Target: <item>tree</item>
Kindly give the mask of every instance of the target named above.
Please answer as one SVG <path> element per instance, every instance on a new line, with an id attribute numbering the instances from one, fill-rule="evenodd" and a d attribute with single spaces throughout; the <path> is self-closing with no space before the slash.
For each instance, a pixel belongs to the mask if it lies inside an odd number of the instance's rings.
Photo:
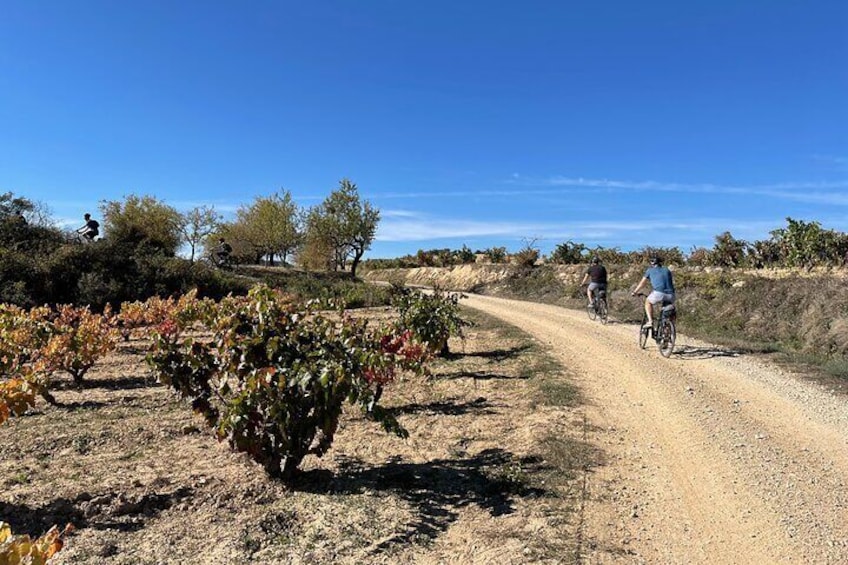
<path id="1" fill-rule="evenodd" d="M 364 253 L 374 240 L 379 219 L 379 210 L 372 206 L 370 202 L 361 200 L 356 185 L 346 178 L 339 181 L 339 188 L 331 193 L 320 205 L 311 209 L 307 217 L 307 227 L 308 237 L 328 243 L 332 251 L 333 264 L 335 268 L 344 267 L 348 258 L 351 258 L 351 273 L 355 278 L 357 267 Z"/>
<path id="2" fill-rule="evenodd" d="M 237 219 L 235 223 L 240 227 L 236 230 L 241 238 L 245 239 L 254 250 L 258 257 L 267 256 L 272 266 L 277 255 L 284 264 L 291 254 L 302 244 L 301 211 L 288 190 L 268 197 L 257 197 L 252 204 L 240 208 L 237 212 Z"/>
<path id="3" fill-rule="evenodd" d="M 119 241 L 136 248 L 143 244 L 171 256 L 175 255 L 182 239 L 181 229 L 182 217 L 177 210 L 152 196 L 128 195 L 124 201 L 102 201 L 100 207 L 104 222 L 106 235 L 109 239 Z"/>
<path id="4" fill-rule="evenodd" d="M 7 192 L 0 195 L 0 221 L 13 216 L 25 215 L 34 209 L 35 205 L 32 201 L 23 197 L 15 197 L 12 192 Z"/>
<path id="5" fill-rule="evenodd" d="M 182 215 L 180 225 L 180 230 L 183 236 L 184 241 L 189 245 L 191 252 L 189 261 L 194 262 L 196 249 L 200 245 L 217 229 L 221 218 L 214 208 L 209 206 L 196 207 Z"/>
<path id="6" fill-rule="evenodd" d="M 318 230 L 307 227 L 304 244 L 298 256 L 298 263 L 304 268 L 310 270 L 332 270 L 336 265 L 333 248 L 331 242 Z M 313 225 L 313 208 L 307 217 L 307 226 Z"/>

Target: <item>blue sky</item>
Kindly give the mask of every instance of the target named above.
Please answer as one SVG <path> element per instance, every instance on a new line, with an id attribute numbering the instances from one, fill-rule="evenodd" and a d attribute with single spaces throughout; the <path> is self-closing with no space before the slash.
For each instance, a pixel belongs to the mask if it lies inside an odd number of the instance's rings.
<path id="1" fill-rule="evenodd" d="M 129 193 L 154 195 L 179 208 L 211 203 L 226 214 L 257 197 L 285 187 L 302 206 L 315 205 L 347 176 L 383 214 L 371 257 L 390 257 L 436 247 L 518 247 L 533 238 L 545 252 L 566 239 L 628 250 L 646 245 L 708 246 L 725 229 L 744 239 L 761 239 L 791 216 L 848 232 L 848 1 L 812 1 L 608 2 L 357 1 L 284 2 L 45 0 L 5 0 L 0 7 L 0 189 L 47 203 L 60 221 L 74 223 L 104 199 L 120 199 Z"/>

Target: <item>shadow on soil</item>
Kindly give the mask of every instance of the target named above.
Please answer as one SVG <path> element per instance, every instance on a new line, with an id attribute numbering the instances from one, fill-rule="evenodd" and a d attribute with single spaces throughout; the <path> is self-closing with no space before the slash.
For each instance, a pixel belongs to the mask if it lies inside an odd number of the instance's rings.
<path id="1" fill-rule="evenodd" d="M 84 383 L 84 388 L 88 389 L 95 388 L 101 388 L 109 390 L 128 390 L 144 388 L 159 387 L 164 386 L 153 378 L 146 376 L 139 376 L 131 377 L 121 376 L 113 378 L 101 378 L 93 379 Z"/>
<path id="2" fill-rule="evenodd" d="M 449 353 L 445 359 L 453 360 L 465 357 L 476 357 L 486 359 L 490 359 L 498 362 L 516 358 L 533 347 L 532 344 L 525 344 L 507 349 L 498 349 L 489 351 L 465 353 Z"/>
<path id="3" fill-rule="evenodd" d="M 422 404 L 420 403 L 413 403 L 391 408 L 387 410 L 394 415 L 425 413 L 443 415 L 462 415 L 470 413 L 477 415 L 491 414 L 496 413 L 493 406 L 485 397 L 480 397 L 472 401 L 462 402 L 456 402 L 455 400 L 441 401 L 436 401 Z"/>
<path id="4" fill-rule="evenodd" d="M 494 373 L 479 371 L 468 371 L 464 370 L 458 372 L 442 374 L 437 374 L 433 376 L 433 380 L 455 380 L 463 378 L 470 378 L 474 380 L 488 381 L 489 380 L 525 380 L 529 378 L 529 376 L 510 376 Z"/>
<path id="5" fill-rule="evenodd" d="M 300 476 L 293 485 L 296 490 L 322 494 L 364 494 L 370 491 L 389 491 L 414 507 L 417 516 L 407 524 L 404 530 L 381 542 L 372 548 L 374 554 L 398 544 L 429 543 L 450 527 L 459 517 L 458 509 L 473 505 L 485 509 L 494 517 L 513 513 L 515 498 L 552 496 L 551 492 L 530 486 L 510 470 L 518 468 L 531 473 L 543 468 L 540 458 L 518 458 L 503 449 L 488 449 L 472 457 L 453 459 L 439 459 L 424 463 L 407 463 L 397 458 L 379 467 L 365 467 L 360 459 L 345 459 L 340 462 L 343 470 L 335 475 L 325 470 L 309 471 Z"/>
<path id="6" fill-rule="evenodd" d="M 164 493 L 149 493 L 138 496 L 128 496 L 121 493 L 109 493 L 95 496 L 87 493 L 83 493 L 74 498 L 59 498 L 39 507 L 8 503 L 0 501 L 0 520 L 7 522 L 16 534 L 41 535 L 54 525 L 61 527 L 70 522 L 76 529 L 91 528 L 102 530 L 109 529 L 130 532 L 142 529 L 148 519 L 153 518 L 179 501 L 191 496 L 192 488 L 182 487 L 172 492 Z"/>
<path id="7" fill-rule="evenodd" d="M 146 376 L 117 376 L 119 377 L 97 378 L 92 378 L 84 380 L 81 386 L 78 386 L 70 380 L 60 380 L 52 383 L 51 388 L 55 390 L 69 390 L 74 391 L 95 389 L 118 390 L 127 390 L 157 387 L 164 386 L 153 378 Z"/>

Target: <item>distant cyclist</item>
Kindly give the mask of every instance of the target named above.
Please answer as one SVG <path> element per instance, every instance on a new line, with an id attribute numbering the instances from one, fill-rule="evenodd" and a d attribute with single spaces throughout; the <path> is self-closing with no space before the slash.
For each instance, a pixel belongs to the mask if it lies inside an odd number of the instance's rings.
<path id="1" fill-rule="evenodd" d="M 653 305 L 660 303 L 663 305 L 675 303 L 675 290 L 671 271 L 666 267 L 662 265 L 662 258 L 655 256 L 650 259 L 650 266 L 647 270 L 637 286 L 631 294 L 635 296 L 642 288 L 646 283 L 650 282 L 652 289 L 651 293 L 646 297 L 645 304 L 645 310 L 647 317 L 646 326 L 653 327 Z"/>
<path id="2" fill-rule="evenodd" d="M 84 216 L 85 224 L 75 231 L 87 240 L 92 242 L 99 234 L 99 224 L 96 220 L 92 219 L 89 213 L 85 213 Z"/>
<path id="3" fill-rule="evenodd" d="M 589 308 L 593 306 L 593 295 L 595 291 L 605 291 L 607 286 L 607 271 L 601 262 L 599 257 L 595 256 L 591 261 L 591 265 L 586 272 L 581 283 L 581 286 L 589 282 L 587 289 L 588 304 Z"/>
<path id="4" fill-rule="evenodd" d="M 221 266 L 225 265 L 229 263 L 230 256 L 233 250 L 232 246 L 222 237 L 219 239 L 219 243 L 216 247 L 214 253 L 217 261 L 217 265 Z"/>

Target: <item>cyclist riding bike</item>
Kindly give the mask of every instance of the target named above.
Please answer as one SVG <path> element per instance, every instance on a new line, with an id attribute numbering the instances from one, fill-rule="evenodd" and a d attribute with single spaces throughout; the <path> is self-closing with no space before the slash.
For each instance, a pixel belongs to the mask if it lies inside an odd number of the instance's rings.
<path id="1" fill-rule="evenodd" d="M 214 254 L 217 262 L 217 265 L 220 266 L 228 264 L 231 254 L 233 250 L 232 246 L 226 242 L 224 238 L 220 238 L 218 246 L 216 246 Z"/>
<path id="2" fill-rule="evenodd" d="M 593 296 L 595 292 L 605 291 L 607 286 L 607 273 L 606 269 L 601 263 L 599 257 L 593 257 L 591 266 L 587 270 L 580 285 L 582 286 L 589 282 L 587 289 L 588 307 L 593 307 Z"/>
<path id="3" fill-rule="evenodd" d="M 631 294 L 634 296 L 641 290 L 644 285 L 650 282 L 652 289 L 651 293 L 646 296 L 645 303 L 646 322 L 644 327 L 653 327 L 653 305 L 660 303 L 662 305 L 674 304 L 676 298 L 672 273 L 668 268 L 662 265 L 662 259 L 659 257 L 652 257 L 650 261 L 650 268 L 647 269 L 643 277 Z"/>
<path id="4" fill-rule="evenodd" d="M 75 231 L 90 242 L 99 235 L 99 224 L 96 220 L 92 219 L 89 213 L 85 213 L 84 216 L 85 224 Z"/>

